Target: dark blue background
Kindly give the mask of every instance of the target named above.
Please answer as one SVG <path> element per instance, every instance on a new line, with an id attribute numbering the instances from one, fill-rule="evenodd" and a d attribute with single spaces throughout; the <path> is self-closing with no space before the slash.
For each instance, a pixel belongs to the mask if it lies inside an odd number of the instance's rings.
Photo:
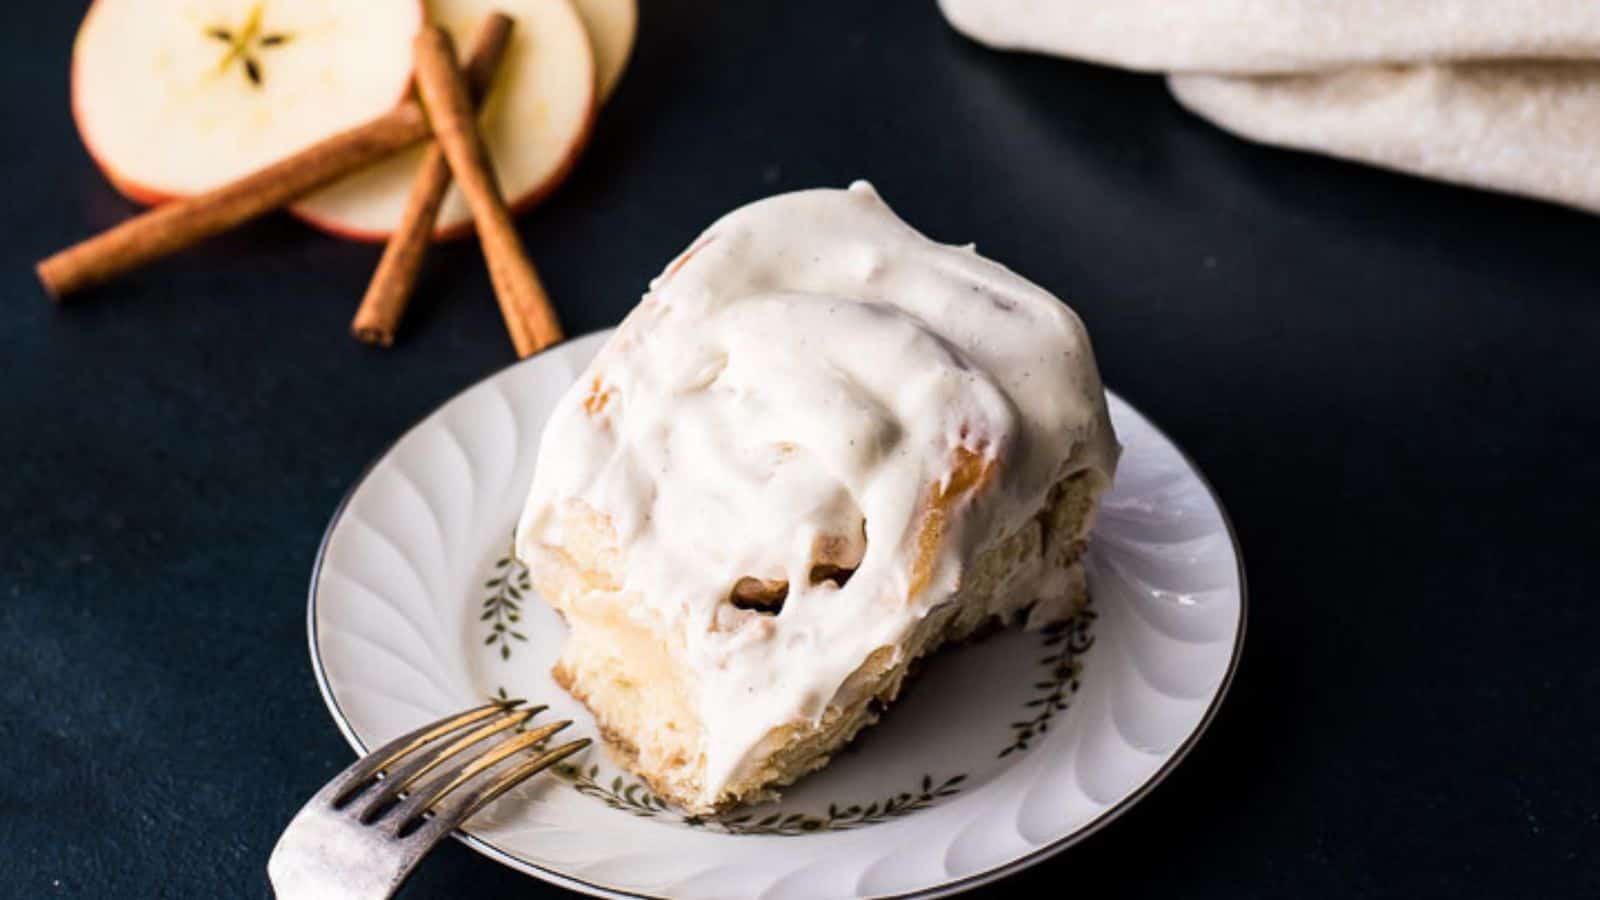
<path id="1" fill-rule="evenodd" d="M 1230 508 L 1243 543 L 1252 591 L 1249 645 L 1231 698 L 1191 759 L 1134 811 L 1084 844 L 1005 884 L 1087 896 L 1595 896 L 1600 893 L 1600 583 L 1596 562 L 1600 218 L 1237 142 L 1179 110 L 1156 78 L 983 50 L 946 29 L 932 2 L 734 3 L 645 1 L 637 56 L 572 179 L 521 227 L 571 334 L 613 325 L 667 260 L 721 212 L 771 192 L 869 178 L 908 220 L 940 240 L 969 242 L 1071 300 L 1090 326 L 1107 381 L 1160 423 L 1196 458 Z M 513 359 L 472 242 L 433 253 L 400 345 L 386 353 L 354 344 L 345 331 L 379 249 L 328 239 L 280 215 L 56 309 L 31 276 L 34 260 L 131 214 L 83 153 L 68 113 L 68 58 L 81 4 L 22 2 L 0 10 L 4 196 L 0 255 L 0 892 L 10 896 L 263 896 L 266 854 L 294 809 L 352 756 L 319 700 L 304 646 L 304 590 L 322 527 L 349 483 L 397 434 L 456 391 Z M 406 897 L 559 894 L 453 843 L 428 861 Z"/>

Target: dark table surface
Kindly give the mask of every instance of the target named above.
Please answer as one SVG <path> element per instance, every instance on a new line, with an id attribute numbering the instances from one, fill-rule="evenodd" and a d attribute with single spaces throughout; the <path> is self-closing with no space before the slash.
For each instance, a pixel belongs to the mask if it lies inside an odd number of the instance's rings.
<path id="1" fill-rule="evenodd" d="M 615 324 L 663 264 L 719 213 L 772 192 L 869 178 L 908 220 L 939 240 L 970 242 L 1070 300 L 1089 325 L 1107 381 L 1171 433 L 1213 481 L 1238 526 L 1252 591 L 1249 641 L 1232 695 L 1190 760 L 1133 811 L 1081 845 L 1004 884 L 1099 896 L 1600 896 L 1600 567 L 1597 557 L 1600 218 L 1238 142 L 1182 112 L 1157 78 L 987 51 L 949 31 L 931 1 L 784 4 L 645 1 L 636 59 L 570 182 L 520 225 L 571 334 Z M 28 2 L 0 13 L 6 200 L 0 255 L 0 893 L 10 896 L 265 896 L 263 864 L 280 828 L 308 795 L 352 757 L 317 695 L 305 645 L 304 591 L 322 528 L 349 483 L 396 435 L 455 392 L 514 359 L 472 241 L 435 252 L 401 343 L 388 353 L 354 344 L 345 329 L 379 249 L 329 239 L 279 215 L 57 309 L 45 301 L 30 272 L 35 259 L 130 214 L 82 151 L 68 112 L 67 61 L 81 5 Z M 405 897 L 552 896 L 562 893 L 451 844 L 426 863 Z"/>

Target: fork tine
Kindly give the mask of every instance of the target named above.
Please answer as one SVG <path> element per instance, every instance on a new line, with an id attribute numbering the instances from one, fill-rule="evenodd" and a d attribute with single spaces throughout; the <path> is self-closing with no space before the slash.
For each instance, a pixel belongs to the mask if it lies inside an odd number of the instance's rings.
<path id="1" fill-rule="evenodd" d="M 517 752 L 539 743 L 573 723 L 569 720 L 561 720 L 529 731 L 508 739 L 474 758 L 441 775 L 427 785 L 419 789 L 400 804 L 393 817 L 393 830 L 397 833 L 439 801 L 475 776 Z"/>
<path id="2" fill-rule="evenodd" d="M 454 828 L 508 791 L 532 776 L 549 768 L 590 745 L 592 741 L 588 738 L 581 738 L 550 750 L 498 774 L 486 784 L 457 794 L 442 801 L 429 825 L 448 830 Z"/>
<path id="3" fill-rule="evenodd" d="M 401 759 L 440 737 L 489 717 L 511 710 L 525 701 L 517 699 L 493 702 L 422 726 L 389 742 L 351 765 L 332 784 L 339 786 L 331 798 L 332 805 L 339 808 L 379 772 L 388 768 Z"/>
<path id="4" fill-rule="evenodd" d="M 366 799 L 356 818 L 363 823 L 371 822 L 383 808 L 387 806 L 419 779 L 462 751 L 493 735 L 521 725 L 547 707 L 539 706 L 517 710 L 470 731 L 441 746 L 429 748 L 390 769 L 382 783 Z"/>

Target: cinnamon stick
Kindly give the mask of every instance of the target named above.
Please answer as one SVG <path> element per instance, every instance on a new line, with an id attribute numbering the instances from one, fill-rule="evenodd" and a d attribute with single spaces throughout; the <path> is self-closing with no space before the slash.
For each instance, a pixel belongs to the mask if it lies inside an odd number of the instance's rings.
<path id="1" fill-rule="evenodd" d="M 432 237 L 436 219 L 452 180 L 448 163 L 436 142 L 430 143 L 414 179 L 400 223 L 390 237 L 372 279 L 351 324 L 351 334 L 361 341 L 386 347 L 391 346 L 415 286 L 416 278 Z M 469 59 L 467 77 L 475 101 L 481 102 L 491 82 L 514 23 L 507 15 L 493 12 L 478 31 Z"/>
<path id="2" fill-rule="evenodd" d="M 185 249 L 288 204 L 321 187 L 430 136 L 429 122 L 418 100 L 408 99 L 380 117 L 328 138 L 252 174 L 196 196 L 170 201 L 41 261 L 35 268 L 39 279 L 52 298 L 59 299 Z M 481 64 L 475 55 L 471 67 L 477 72 Z M 495 49 L 504 51 L 503 41 Z"/>
<path id="3" fill-rule="evenodd" d="M 415 40 L 415 76 L 437 140 L 470 206 L 500 307 L 518 355 L 524 357 L 561 340 L 563 330 L 518 236 L 491 166 L 488 151 L 477 128 L 468 90 L 456 61 L 449 35 L 435 26 L 425 25 Z"/>

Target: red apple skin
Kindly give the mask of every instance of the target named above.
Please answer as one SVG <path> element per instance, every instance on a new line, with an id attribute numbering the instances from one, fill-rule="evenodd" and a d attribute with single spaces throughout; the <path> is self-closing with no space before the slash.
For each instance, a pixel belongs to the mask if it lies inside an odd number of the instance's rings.
<path id="1" fill-rule="evenodd" d="M 89 156 L 115 190 L 134 203 L 144 206 L 156 206 L 183 195 L 175 194 L 145 185 L 118 172 L 93 145 L 84 122 L 79 95 L 80 79 L 78 73 L 79 39 L 75 37 L 70 68 L 70 108 L 73 121 Z M 429 20 L 425 0 L 416 0 L 419 11 L 419 27 Z M 93 16 L 101 0 L 92 0 L 83 20 L 84 24 Z M 412 86 L 409 78 L 396 101 L 397 105 L 409 96 Z M 78 35 L 83 33 L 83 24 L 79 25 Z"/>
<path id="2" fill-rule="evenodd" d="M 87 152 L 91 159 L 115 189 L 131 201 L 139 205 L 154 206 L 174 198 L 173 195 L 153 189 L 123 177 L 110 165 L 96 148 L 90 138 L 82 114 L 79 88 L 81 81 L 79 74 L 80 38 L 75 37 L 70 67 L 70 98 L 72 118 Z M 97 10 L 100 0 L 93 0 L 85 14 L 83 23 L 87 23 Z M 84 27 L 81 23 L 77 35 L 83 34 Z"/>

